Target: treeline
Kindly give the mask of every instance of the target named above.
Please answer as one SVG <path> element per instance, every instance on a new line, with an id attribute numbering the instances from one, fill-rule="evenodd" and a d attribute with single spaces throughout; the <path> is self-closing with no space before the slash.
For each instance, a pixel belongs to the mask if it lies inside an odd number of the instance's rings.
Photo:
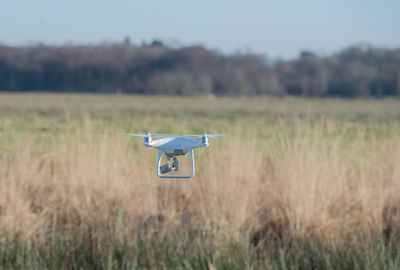
<path id="1" fill-rule="evenodd" d="M 155 40 L 152 44 L 146 44 L 139 46 L 127 42 L 120 44 L 89 46 L 66 46 L 54 47 L 41 45 L 26 47 L 18 47 L 0 46 L 0 90 L 9 91 L 30 91 L 81 92 L 192 95 L 265 95 L 292 95 L 317 97 L 334 96 L 350 97 L 363 96 L 400 96 L 400 49 L 380 49 L 368 47 L 351 47 L 329 57 L 320 57 L 310 52 L 303 52 L 297 59 L 289 61 L 279 61 L 271 65 L 264 56 L 252 54 L 238 54 L 226 56 L 218 52 L 199 46 L 171 48 Z"/>

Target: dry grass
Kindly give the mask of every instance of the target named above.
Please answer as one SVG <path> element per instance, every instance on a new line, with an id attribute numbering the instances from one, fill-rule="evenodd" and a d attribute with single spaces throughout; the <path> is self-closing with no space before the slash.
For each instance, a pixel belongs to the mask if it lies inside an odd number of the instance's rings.
<path id="1" fill-rule="evenodd" d="M 387 122 L 364 120 L 356 121 L 324 115 L 316 118 L 299 115 L 295 108 L 290 117 L 284 115 L 265 122 L 256 116 L 238 117 L 227 125 L 227 119 L 218 112 L 224 108 L 208 104 L 217 116 L 209 119 L 192 115 L 191 121 L 184 119 L 179 131 L 197 131 L 203 123 L 213 131 L 239 133 L 213 141 L 210 148 L 195 152 L 197 170 L 195 178 L 189 181 L 159 180 L 155 173 L 156 152 L 140 146 L 141 141 L 118 135 L 123 132 L 147 126 L 148 130 L 163 131 L 163 123 L 177 123 L 178 119 L 161 115 L 113 118 L 104 120 L 85 115 L 70 119 L 64 112 L 60 117 L 44 116 L 25 127 L 16 124 L 26 121 L 21 115 L 0 117 L 3 143 L 0 147 L 0 241 L 7 242 L 17 238 L 24 243 L 45 243 L 53 233 L 62 232 L 71 234 L 88 232 L 98 240 L 106 234 L 108 238 L 123 242 L 134 238 L 136 226 L 150 227 L 155 230 L 172 228 L 200 228 L 213 234 L 238 239 L 245 237 L 257 244 L 274 240 L 315 237 L 333 245 L 342 242 L 357 244 L 358 238 L 371 239 L 386 230 L 396 230 L 398 211 L 386 211 L 400 200 L 400 125 L 395 117 L 398 112 L 397 101 L 383 101 L 372 108 L 360 110 L 368 115 L 381 110 L 392 112 Z M 335 103 L 341 101 L 302 101 L 321 111 L 325 102 Z M 41 130 L 46 123 L 56 121 L 58 128 Z M 292 101 L 283 100 L 281 106 L 290 111 Z M 236 105 L 253 113 L 244 100 Z M 182 98 L 178 103 L 186 104 Z M 270 102 L 266 100 L 253 103 Z"/>

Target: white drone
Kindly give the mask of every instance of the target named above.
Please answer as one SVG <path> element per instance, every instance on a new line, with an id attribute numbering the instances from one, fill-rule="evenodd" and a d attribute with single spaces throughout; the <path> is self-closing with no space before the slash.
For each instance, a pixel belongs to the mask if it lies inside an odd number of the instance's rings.
<path id="1" fill-rule="evenodd" d="M 161 178 L 190 178 L 194 176 L 195 172 L 193 150 L 197 148 L 209 146 L 208 138 L 213 138 L 227 135 L 225 134 L 215 134 L 189 135 L 177 136 L 166 134 L 151 134 L 147 132 L 146 134 L 139 134 L 125 133 L 125 135 L 140 137 L 144 137 L 144 146 L 149 147 L 153 147 L 158 149 L 157 175 Z M 179 163 L 176 156 L 187 155 L 185 154 L 190 153 L 192 172 L 190 175 L 162 175 L 173 171 L 178 171 L 179 167 Z M 169 162 L 161 166 L 160 166 L 162 155 L 164 152 Z M 161 137 L 162 139 L 152 141 L 152 138 L 158 138 Z M 201 138 L 201 141 L 195 140 L 190 138 Z"/>

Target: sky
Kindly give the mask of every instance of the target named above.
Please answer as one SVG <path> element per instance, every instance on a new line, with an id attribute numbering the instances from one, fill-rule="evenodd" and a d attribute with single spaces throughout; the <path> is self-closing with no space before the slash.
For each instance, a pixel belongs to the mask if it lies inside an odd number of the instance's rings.
<path id="1" fill-rule="evenodd" d="M 158 39 L 175 46 L 202 45 L 226 54 L 241 52 L 250 52 L 263 54 L 272 59 L 287 59 L 296 57 L 303 50 L 309 50 L 324 56 L 335 53 L 346 47 L 357 44 L 368 44 L 373 46 L 389 48 L 400 47 L 400 0 L 297 0 L 265 1 L 205 0 L 200 1 L 182 0 L 147 1 L 121 0 L 0 0 L 0 43 L 13 46 L 28 45 L 40 43 L 52 45 L 73 44 L 99 44 L 103 42 L 121 42 L 127 37 L 134 43 L 139 44 Z"/>

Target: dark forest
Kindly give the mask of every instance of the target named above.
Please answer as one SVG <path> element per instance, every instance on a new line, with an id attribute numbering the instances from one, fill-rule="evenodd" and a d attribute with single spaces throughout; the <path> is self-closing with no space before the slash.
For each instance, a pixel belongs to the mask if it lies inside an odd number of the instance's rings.
<path id="1" fill-rule="evenodd" d="M 0 91 L 30 91 L 112 93 L 179 95 L 253 96 L 258 95 L 269 95 L 280 96 L 289 95 L 313 97 L 358 97 L 371 96 L 376 97 L 400 95 L 400 49 L 385 49 L 366 46 L 356 46 L 350 47 L 330 56 L 320 56 L 308 51 L 301 52 L 297 59 L 275 61 L 272 65 L 265 56 L 249 53 L 240 53 L 228 55 L 200 46 L 192 46 L 177 48 L 171 48 L 159 41 L 155 41 L 150 44 L 135 45 L 128 42 L 116 44 L 89 46 L 49 46 L 41 45 L 18 47 L 0 46 Z"/>

